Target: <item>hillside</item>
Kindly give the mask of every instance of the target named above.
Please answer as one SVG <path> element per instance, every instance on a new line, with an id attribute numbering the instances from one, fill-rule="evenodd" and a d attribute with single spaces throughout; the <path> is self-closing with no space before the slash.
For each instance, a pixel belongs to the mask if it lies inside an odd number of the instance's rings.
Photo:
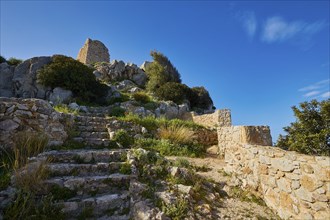
<path id="1" fill-rule="evenodd" d="M 152 62 L 144 62 L 141 66 L 110 59 L 109 51 L 102 42 L 87 39 L 76 60 L 62 55 L 55 55 L 51 57 L 36 57 L 21 62 L 11 63 L 5 60 L 0 65 L 0 72 L 3 79 L 0 83 L 0 174 L 0 219 L 276 219 L 323 218 L 328 216 L 330 170 L 329 157 L 303 155 L 271 147 L 272 141 L 269 126 L 232 126 L 230 109 L 216 110 L 208 91 L 203 87 L 189 87 L 183 83 L 179 72 L 166 56 L 156 51 L 151 52 Z"/>

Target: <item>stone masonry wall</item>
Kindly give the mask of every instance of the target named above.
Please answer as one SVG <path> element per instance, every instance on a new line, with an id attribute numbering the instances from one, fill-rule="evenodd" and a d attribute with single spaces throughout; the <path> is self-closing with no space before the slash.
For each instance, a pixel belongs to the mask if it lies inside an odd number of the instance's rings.
<path id="1" fill-rule="evenodd" d="M 256 190 L 266 203 L 268 207 L 272 208 L 282 219 L 330 219 L 329 205 L 330 195 L 330 158 L 328 157 L 302 155 L 295 152 L 288 152 L 275 147 L 270 147 L 245 144 L 231 145 L 225 149 L 225 160 L 226 164 L 225 171 L 232 174 L 241 181 L 241 187 Z"/>
<path id="2" fill-rule="evenodd" d="M 110 57 L 109 52 L 105 45 L 101 42 L 97 40 L 92 40 L 88 38 L 83 46 L 80 50 L 77 57 L 77 60 L 85 64 L 91 64 L 97 62 L 107 62 L 107 64 L 110 60 Z"/>
<path id="3" fill-rule="evenodd" d="M 231 126 L 231 114 L 229 109 L 219 109 L 221 110 L 217 110 L 213 113 L 209 114 L 198 115 L 193 112 L 187 112 L 183 117 L 184 120 L 191 120 L 198 124 L 202 125 L 209 128 L 213 128 L 225 126 Z"/>
<path id="4" fill-rule="evenodd" d="M 67 137 L 67 133 L 64 129 L 64 125 L 59 121 L 63 118 L 60 113 L 56 112 L 50 105 L 47 101 L 38 99 L 28 99 L 6 98 L 0 97 L 0 144 L 4 147 L 12 147 L 15 136 L 17 132 L 24 131 L 38 133 L 42 133 L 46 134 L 49 138 L 49 145 L 59 145 L 63 143 Z"/>

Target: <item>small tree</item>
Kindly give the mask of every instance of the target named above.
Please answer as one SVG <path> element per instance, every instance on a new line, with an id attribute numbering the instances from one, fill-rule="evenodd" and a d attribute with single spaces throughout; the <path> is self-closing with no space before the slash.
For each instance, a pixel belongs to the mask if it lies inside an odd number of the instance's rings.
<path id="1" fill-rule="evenodd" d="M 180 75 L 176 68 L 174 67 L 168 58 L 161 53 L 155 51 L 151 51 L 151 55 L 153 58 L 153 62 L 147 67 L 146 72 L 148 76 L 149 80 L 146 87 L 149 91 L 154 92 L 161 86 L 166 83 L 169 82 L 174 82 L 181 83 Z"/>
<path id="2" fill-rule="evenodd" d="M 9 65 L 17 66 L 18 65 L 23 62 L 23 60 L 12 57 L 8 59 L 7 62 Z"/>
<path id="3" fill-rule="evenodd" d="M 319 102 L 316 99 L 309 102 L 300 103 L 299 108 L 295 106 L 292 107 L 294 114 L 296 118 L 296 122 L 291 123 L 291 126 L 284 127 L 284 131 L 288 134 L 284 136 L 280 135 L 276 145 L 281 148 L 288 150 L 292 150 L 307 154 L 324 155 L 330 155 L 330 99 Z"/>
<path id="4" fill-rule="evenodd" d="M 2 56 L 0 56 L 0 63 L 6 62 L 6 59 Z"/>
<path id="5" fill-rule="evenodd" d="M 180 104 L 187 98 L 187 94 L 190 89 L 189 87 L 183 84 L 178 83 L 174 82 L 167 82 L 161 86 L 155 91 L 155 95 L 160 99 L 165 100 L 169 100 L 174 102 L 178 104 Z"/>
<path id="6" fill-rule="evenodd" d="M 107 94 L 107 86 L 98 82 L 95 77 L 92 69 L 85 65 L 77 61 L 72 58 L 61 55 L 54 55 L 52 58 L 52 62 L 46 65 L 38 71 L 37 78 L 39 83 L 53 88 L 57 87 L 61 87 L 72 91 L 75 96 L 80 99 L 86 102 L 90 102 L 101 101 L 103 97 Z"/>

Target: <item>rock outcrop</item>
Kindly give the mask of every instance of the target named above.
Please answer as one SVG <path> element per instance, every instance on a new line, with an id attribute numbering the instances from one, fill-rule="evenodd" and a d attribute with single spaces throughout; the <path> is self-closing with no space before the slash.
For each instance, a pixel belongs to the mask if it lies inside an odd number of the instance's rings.
<path id="1" fill-rule="evenodd" d="M 77 60 L 85 64 L 92 64 L 98 62 L 108 62 L 110 61 L 110 57 L 109 52 L 106 46 L 101 42 L 97 40 L 92 40 L 88 38 L 83 46 L 80 50 L 77 57 Z"/>
<path id="2" fill-rule="evenodd" d="M 35 57 L 30 59 L 26 60 L 15 68 L 14 74 L 12 80 L 13 88 L 15 97 L 26 98 L 37 98 L 44 99 L 48 96 L 51 91 L 51 89 L 37 83 L 36 78 L 37 80 L 37 70 L 41 69 L 45 65 L 52 61 L 52 57 Z"/>
<path id="3" fill-rule="evenodd" d="M 11 97 L 14 95 L 12 81 L 14 73 L 15 67 L 13 66 L 8 65 L 6 62 L 0 64 L 0 97 Z"/>
<path id="4" fill-rule="evenodd" d="M 97 79 L 110 83 L 116 81 L 130 80 L 137 84 L 139 86 L 143 87 L 147 81 L 147 77 L 145 72 L 136 65 L 135 64 L 127 63 L 126 64 L 122 61 L 113 60 L 111 63 L 99 63 L 95 66 L 96 70 L 96 71 L 93 72 Z"/>

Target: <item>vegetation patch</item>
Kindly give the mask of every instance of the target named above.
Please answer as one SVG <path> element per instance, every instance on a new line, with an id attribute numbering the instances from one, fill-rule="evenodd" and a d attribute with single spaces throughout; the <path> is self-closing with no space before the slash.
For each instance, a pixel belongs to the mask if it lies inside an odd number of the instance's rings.
<path id="1" fill-rule="evenodd" d="M 130 136 L 126 130 L 122 129 L 121 129 L 117 131 L 116 132 L 114 136 L 113 141 L 114 141 L 120 144 L 125 148 L 130 147 L 133 143 L 134 145 L 134 138 Z"/>
<path id="2" fill-rule="evenodd" d="M 75 109 L 75 110 L 68 107 L 67 105 L 63 104 L 58 104 L 60 105 L 55 105 L 54 108 L 57 112 L 65 113 L 66 114 L 70 114 L 77 115 L 79 114 L 79 110 Z"/>

